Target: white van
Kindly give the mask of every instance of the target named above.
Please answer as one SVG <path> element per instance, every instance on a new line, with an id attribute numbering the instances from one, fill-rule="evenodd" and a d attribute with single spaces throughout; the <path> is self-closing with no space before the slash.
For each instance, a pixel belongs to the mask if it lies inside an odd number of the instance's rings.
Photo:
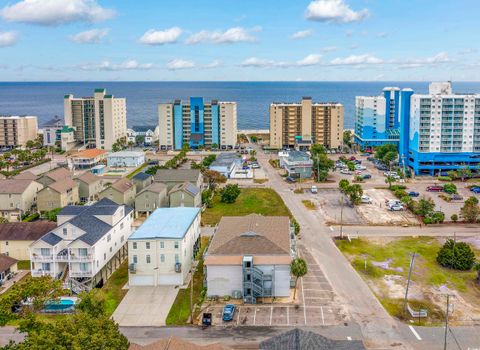
<path id="1" fill-rule="evenodd" d="M 312 185 L 311 188 L 311 193 L 316 194 L 318 193 L 318 189 L 316 185 Z"/>

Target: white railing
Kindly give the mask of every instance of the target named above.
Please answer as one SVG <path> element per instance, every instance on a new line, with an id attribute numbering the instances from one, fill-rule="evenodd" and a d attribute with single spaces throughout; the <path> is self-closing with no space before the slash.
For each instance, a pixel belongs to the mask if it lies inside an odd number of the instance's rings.
<path id="1" fill-rule="evenodd" d="M 87 270 L 89 271 L 70 271 L 69 273 L 70 277 L 91 277 L 93 275 L 91 270 Z"/>
<path id="2" fill-rule="evenodd" d="M 68 255 L 57 255 L 55 260 L 61 262 L 68 262 L 69 260 L 69 259 Z"/>
<path id="3" fill-rule="evenodd" d="M 91 255 L 82 256 L 80 255 L 70 255 L 70 261 L 93 261 L 93 256 Z"/>
<path id="4" fill-rule="evenodd" d="M 47 276 L 52 276 L 52 278 L 54 274 L 53 271 L 41 270 L 32 270 L 31 273 L 32 276 L 36 277 Z"/>
<path id="5" fill-rule="evenodd" d="M 37 255 L 33 254 L 32 256 L 32 260 L 35 261 L 53 261 L 53 255 Z"/>

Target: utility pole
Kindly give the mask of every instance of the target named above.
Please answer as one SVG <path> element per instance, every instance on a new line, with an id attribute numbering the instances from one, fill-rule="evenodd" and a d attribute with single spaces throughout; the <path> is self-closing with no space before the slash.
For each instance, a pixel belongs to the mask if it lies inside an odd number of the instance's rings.
<path id="1" fill-rule="evenodd" d="M 344 199 L 344 195 L 342 192 L 341 197 L 341 205 L 340 222 L 340 238 L 343 239 L 343 213 Z"/>
<path id="2" fill-rule="evenodd" d="M 450 304 L 450 294 L 448 294 L 446 295 L 447 299 L 446 314 L 445 319 L 445 323 L 444 342 L 444 350 L 448 349 L 447 348 L 447 341 L 448 327 L 448 323 Z"/>
<path id="3" fill-rule="evenodd" d="M 404 304 L 404 312 L 407 312 L 408 296 L 409 287 L 411 279 L 411 274 L 413 269 L 415 257 L 416 257 L 416 253 L 411 254 L 411 258 L 409 270 L 407 283 L 405 295 Z"/>
<path id="4" fill-rule="evenodd" d="M 194 323 L 193 318 L 193 292 L 194 274 L 196 269 L 192 266 L 191 270 L 191 277 L 190 286 L 191 284 L 190 293 L 190 323 L 192 324 Z M 194 263 L 194 262 L 195 261 L 191 262 Z"/>

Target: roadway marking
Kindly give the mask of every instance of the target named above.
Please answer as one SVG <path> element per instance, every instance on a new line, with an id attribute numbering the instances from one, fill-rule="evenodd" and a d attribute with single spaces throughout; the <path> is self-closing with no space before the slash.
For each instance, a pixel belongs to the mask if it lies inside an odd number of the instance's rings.
<path id="1" fill-rule="evenodd" d="M 306 312 L 305 299 L 303 287 L 303 278 L 301 278 L 302 297 L 303 301 L 303 306 L 304 318 L 304 322 L 306 326 L 307 324 Z"/>
<path id="2" fill-rule="evenodd" d="M 271 306 L 270 315 L 270 326 L 272 323 L 273 310 L 273 306 Z"/>
<path id="3" fill-rule="evenodd" d="M 255 305 L 255 309 L 253 323 L 255 326 L 256 318 L 257 309 Z"/>
<path id="4" fill-rule="evenodd" d="M 422 339 L 415 329 L 413 328 L 414 327 L 410 325 L 408 326 L 411 331 L 417 339 L 417 340 L 421 341 L 419 340 L 423 340 Z"/>
<path id="5" fill-rule="evenodd" d="M 323 310 L 323 307 L 320 308 L 321 312 L 322 319 L 322 323 L 325 327 L 325 322 Z"/>

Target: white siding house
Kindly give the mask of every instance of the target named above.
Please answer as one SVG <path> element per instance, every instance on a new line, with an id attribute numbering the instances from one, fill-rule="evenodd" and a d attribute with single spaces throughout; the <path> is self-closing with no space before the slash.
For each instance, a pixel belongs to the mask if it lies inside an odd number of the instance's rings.
<path id="1" fill-rule="evenodd" d="M 145 156 L 144 152 L 138 151 L 120 151 L 118 152 L 110 153 L 107 157 L 107 165 L 110 167 L 137 167 L 141 165 L 145 162 Z"/>
<path id="2" fill-rule="evenodd" d="M 176 208 L 162 208 L 156 209 L 128 240 L 129 262 L 129 286 L 183 285 L 192 265 L 193 258 L 199 247 L 200 235 L 200 208 L 178 207 Z"/>

